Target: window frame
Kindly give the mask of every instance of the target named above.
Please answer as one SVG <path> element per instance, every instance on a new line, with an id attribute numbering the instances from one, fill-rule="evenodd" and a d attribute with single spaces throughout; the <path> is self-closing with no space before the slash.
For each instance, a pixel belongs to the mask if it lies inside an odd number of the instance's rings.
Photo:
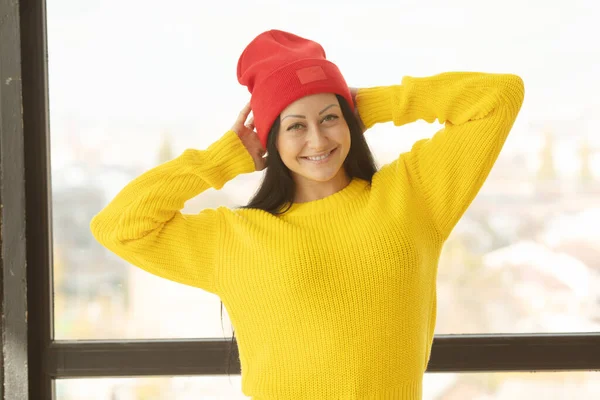
<path id="1" fill-rule="evenodd" d="M 23 157 L 24 149 L 20 96 L 21 56 L 18 38 L 19 22 L 17 4 L 9 0 L 0 0 L 0 272 L 0 332 L 1 348 L 0 371 L 0 399 L 28 399 L 27 364 L 27 344 L 26 261 L 24 161 Z M 14 368 L 14 366 L 23 366 L 26 368 Z"/>
<path id="2" fill-rule="evenodd" d="M 9 304 L 12 310 L 28 310 L 26 319 L 11 314 L 2 326 L 2 334 L 16 335 L 15 340 L 3 340 L 3 355 L 16 359 L 25 352 L 29 361 L 23 373 L 1 369 L 3 384 L 11 380 L 17 384 L 5 387 L 4 398 L 28 398 L 42 400 L 54 400 L 54 380 L 64 378 L 226 374 L 230 339 L 89 341 L 56 341 L 53 334 L 52 246 L 49 113 L 46 23 L 46 4 L 44 0 L 0 0 L 0 100 L 2 107 L 0 126 L 2 133 L 0 198 L 4 207 L 2 215 L 2 266 L 11 264 L 16 275 L 11 278 L 3 267 L 2 292 L 3 313 Z M 600 369 L 600 333 L 563 334 L 490 335 L 435 335 L 428 372 L 568 371 Z M 232 374 L 240 374 L 237 347 L 234 342 L 231 369 Z M 5 87 L 8 70 L 17 81 L 16 85 Z M 7 171 L 19 179 L 7 179 Z M 4 243 L 19 243 L 9 248 Z M 22 106 L 22 115 L 14 112 Z M 23 284 L 14 284 L 19 277 Z M 28 397 L 22 396 L 28 390 Z"/>

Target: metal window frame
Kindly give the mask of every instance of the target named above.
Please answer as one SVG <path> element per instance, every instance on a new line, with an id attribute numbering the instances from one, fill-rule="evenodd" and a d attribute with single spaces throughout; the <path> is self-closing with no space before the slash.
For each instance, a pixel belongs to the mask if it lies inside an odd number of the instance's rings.
<path id="1" fill-rule="evenodd" d="M 113 376 L 211 375 L 225 374 L 225 362 L 230 342 L 218 339 L 200 339 L 194 340 L 88 341 L 67 341 L 53 342 L 48 353 L 50 367 L 48 373 L 54 378 L 71 378 Z M 533 335 L 439 335 L 435 337 L 427 372 L 492 372 L 527 371 L 595 370 L 600 366 L 600 334 L 565 334 L 561 335 L 543 334 Z M 231 373 L 239 374 L 240 370 L 237 349 L 234 345 L 231 356 L 235 359 L 231 367 Z"/>
<path id="2" fill-rule="evenodd" d="M 1 139 L 0 166 L 3 175 L 0 184 L 0 198 L 4 207 L 2 214 L 2 311 L 27 309 L 27 321 L 8 313 L 3 321 L 2 333 L 15 335 L 22 341 L 3 341 L 3 360 L 19 359 L 24 350 L 28 357 L 27 367 L 19 372 L 8 368 L 0 369 L 3 384 L 12 379 L 15 385 L 6 387 L 1 399 L 18 399 L 54 400 L 53 379 L 95 377 L 225 374 L 230 341 L 226 339 L 110 341 L 56 341 L 53 336 L 52 303 L 52 260 L 49 120 L 45 0 L 0 0 L 0 102 L 2 109 L 0 116 Z M 600 333 L 569 334 L 493 335 L 441 335 L 435 337 L 428 372 L 560 371 L 600 369 Z M 21 90 L 4 86 L 8 71 L 19 78 Z M 240 374 L 237 348 L 234 344 L 231 373 Z M 9 263 L 15 275 L 6 274 Z M 27 333 L 27 346 L 23 345 L 25 328 Z M 22 117 L 16 111 L 22 103 Z M 23 284 L 14 285 L 19 278 Z M 5 243 L 18 243 L 7 247 Z"/>
<path id="3" fill-rule="evenodd" d="M 8 0 L 0 0 L 0 269 L 0 336 L 1 346 L 0 377 L 0 399 L 28 399 L 27 330 L 26 244 L 24 150 L 23 131 L 21 113 L 21 56 L 19 42 L 19 21 L 17 4 Z"/>

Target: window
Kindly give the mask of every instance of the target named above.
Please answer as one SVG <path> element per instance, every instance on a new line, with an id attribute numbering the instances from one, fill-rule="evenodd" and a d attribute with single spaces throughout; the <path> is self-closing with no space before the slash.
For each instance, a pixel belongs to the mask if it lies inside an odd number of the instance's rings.
<path id="1" fill-rule="evenodd" d="M 600 395 L 600 383 L 598 372 L 576 371 L 575 372 L 513 373 L 460 373 L 428 374 L 425 379 L 423 400 L 481 399 L 492 400 L 527 400 L 537 397 L 545 399 L 596 398 Z M 84 397 L 89 400 L 136 399 L 152 400 L 169 399 L 243 400 L 248 398 L 241 394 L 239 375 L 230 381 L 226 377 L 203 376 L 201 377 L 173 377 L 113 378 L 62 380 L 57 381 L 57 399 L 62 400 L 77 400 Z"/>
<path id="2" fill-rule="evenodd" d="M 392 3 L 380 0 L 365 2 L 307 2 L 293 10 L 285 2 L 263 1 L 209 7 L 200 2 L 150 3 L 141 1 L 85 3 L 63 0 L 2 3 L 0 59 L 2 202 L 3 266 L 14 265 L 13 277 L 4 267 L 3 296 L 24 309 L 27 292 L 27 322 L 8 313 L 3 330 L 14 335 L 28 331 L 29 398 L 68 400 L 79 383 L 91 379 L 120 400 L 136 398 L 132 388 L 141 387 L 167 397 L 176 390 L 214 387 L 215 396 L 228 394 L 239 377 L 226 375 L 231 328 L 226 316 L 222 327 L 218 297 L 159 279 L 125 264 L 96 244 L 90 237 L 88 221 L 124 184 L 139 173 L 189 147 L 204 148 L 227 129 L 248 97 L 234 79 L 237 55 L 252 35 L 275 25 L 320 40 L 353 86 L 398 84 L 403 75 L 426 75 L 449 70 L 474 70 L 517 73 L 525 79 L 527 93 L 524 107 L 499 160 L 480 194 L 446 244 L 440 265 L 437 333 L 427 376 L 432 388 L 452 376 L 455 382 L 472 382 L 468 372 L 488 372 L 482 380 L 460 386 L 465 392 L 491 386 L 497 376 L 505 397 L 522 387 L 544 397 L 526 377 L 526 371 L 569 371 L 598 369 L 600 357 L 599 298 L 600 142 L 596 133 L 599 80 L 595 71 L 600 53 L 585 40 L 599 34 L 592 0 L 580 0 L 540 10 L 510 0 L 495 8 L 464 0 L 448 5 L 442 1 Z M 438 127 L 420 123 L 400 128 L 381 125 L 366 134 L 380 165 L 390 161 L 417 139 L 431 135 Z M 261 176 L 236 177 L 223 191 L 207 193 L 187 205 L 189 212 L 216 205 L 242 205 L 257 186 Z M 541 379 L 577 382 L 597 394 L 595 373 L 581 372 L 546 373 Z M 23 351 L 17 342 L 5 342 L 5 352 L 16 360 Z M 240 374 L 234 346 L 231 374 Z M 18 282 L 27 273 L 27 287 Z"/>

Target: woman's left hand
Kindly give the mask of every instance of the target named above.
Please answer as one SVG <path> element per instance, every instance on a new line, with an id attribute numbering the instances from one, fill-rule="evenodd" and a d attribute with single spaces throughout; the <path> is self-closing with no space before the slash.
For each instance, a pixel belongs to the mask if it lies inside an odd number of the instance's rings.
<path id="1" fill-rule="evenodd" d="M 359 124 L 360 128 L 363 133 L 367 130 L 366 129 L 360 117 L 356 101 L 356 96 L 358 92 L 359 88 L 352 88 L 351 86 L 350 90 L 352 98 L 354 105 L 354 111 L 355 117 L 356 117 Z"/>

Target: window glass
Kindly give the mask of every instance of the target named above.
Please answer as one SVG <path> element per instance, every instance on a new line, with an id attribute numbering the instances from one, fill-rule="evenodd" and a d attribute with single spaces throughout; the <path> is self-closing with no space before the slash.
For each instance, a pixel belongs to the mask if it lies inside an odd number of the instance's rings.
<path id="1" fill-rule="evenodd" d="M 600 165 L 598 46 L 589 45 L 589 38 L 600 37 L 596 1 L 576 0 L 541 8 L 531 2 L 508 0 L 497 6 L 472 0 L 442 1 L 304 1 L 299 8 L 282 1 L 232 1 L 216 4 L 187 0 L 164 2 L 142 0 L 81 2 L 73 0 L 48 0 L 48 25 L 54 255 L 55 330 L 57 339 L 169 338 L 230 336 L 231 328 L 226 315 L 221 326 L 220 301 L 216 296 L 155 277 L 127 264 L 97 244 L 89 232 L 89 220 L 129 181 L 146 170 L 181 153 L 185 148 L 205 148 L 227 131 L 250 95 L 236 80 L 236 60 L 246 44 L 259 32 L 276 26 L 319 41 L 353 87 L 400 84 L 403 75 L 425 76 L 447 71 L 509 72 L 520 75 L 526 83 L 526 101 L 503 151 L 486 184 L 446 244 L 439 265 L 437 333 L 571 332 L 598 331 L 600 320 Z M 430 136 L 441 127 L 419 122 L 398 128 L 388 124 L 375 127 L 365 135 L 380 165 L 391 162 L 420 138 Z M 186 205 L 187 213 L 221 205 L 233 207 L 246 203 L 260 183 L 260 173 L 239 176 L 220 191 L 208 191 Z"/>

